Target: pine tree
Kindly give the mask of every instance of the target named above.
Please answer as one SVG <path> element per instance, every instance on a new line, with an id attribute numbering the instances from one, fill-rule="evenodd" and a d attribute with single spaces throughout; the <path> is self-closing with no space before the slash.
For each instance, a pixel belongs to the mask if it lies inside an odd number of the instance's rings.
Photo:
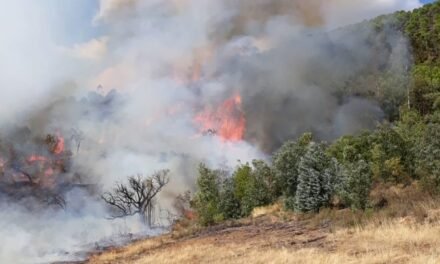
<path id="1" fill-rule="evenodd" d="M 274 153 L 273 161 L 275 172 L 275 184 L 274 195 L 278 196 L 282 194 L 286 197 L 286 207 L 293 210 L 294 199 L 298 183 L 298 168 L 300 160 L 307 150 L 307 147 L 311 141 L 312 137 L 311 133 L 306 133 L 297 141 L 289 141 L 284 144 L 278 151 Z"/>
<path id="2" fill-rule="evenodd" d="M 327 205 L 329 203 L 333 190 L 334 169 L 330 166 L 332 162 L 326 155 L 322 144 L 312 143 L 311 142 L 305 155 L 301 159 L 299 165 L 299 169 L 298 184 L 295 199 L 295 209 L 301 212 L 318 211 L 320 207 Z"/>

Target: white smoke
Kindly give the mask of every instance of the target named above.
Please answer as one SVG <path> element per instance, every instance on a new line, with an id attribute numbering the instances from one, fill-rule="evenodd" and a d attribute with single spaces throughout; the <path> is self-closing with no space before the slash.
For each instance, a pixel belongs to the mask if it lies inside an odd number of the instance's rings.
<path id="1" fill-rule="evenodd" d="M 345 133 L 367 127 L 382 114 L 372 102 L 352 100 L 340 108 L 330 88 L 310 83 L 311 79 L 341 77 L 346 69 L 359 67 L 370 54 L 358 46 L 354 38 L 335 43 L 356 54 L 356 62 L 348 65 L 314 62 L 333 58 L 326 45 L 334 41 L 320 35 L 330 29 L 400 9 L 413 9 L 421 4 L 417 1 L 378 0 L 370 1 L 350 0 L 315 1 L 319 9 L 310 14 L 307 6 L 288 14 L 282 9 L 252 13 L 241 8 L 249 5 L 290 4 L 296 1 L 272 0 L 244 1 L 166 0 L 99 0 L 100 8 L 89 24 L 102 28 L 101 35 L 80 43 L 69 45 L 56 42 L 58 31 L 46 6 L 34 1 L 2 1 L 0 12 L 0 88 L 0 125 L 2 129 L 10 124 L 28 126 L 34 133 L 45 134 L 56 128 L 67 133 L 73 128 L 83 132 L 85 138 L 73 159 L 72 170 L 80 174 L 85 183 L 95 184 L 107 191 L 117 181 L 124 181 L 127 176 L 139 173 L 149 174 L 160 169 L 171 169 L 171 181 L 166 193 L 176 194 L 193 188 L 198 163 L 205 162 L 212 166 L 231 168 L 240 160 L 244 162 L 267 156 L 259 147 L 269 143 L 269 147 L 306 129 L 332 134 L 335 125 Z M 120 222 L 114 230 L 115 223 L 106 220 L 107 212 L 100 201 L 89 197 L 79 206 L 75 200 L 85 194 L 69 193 L 67 211 L 44 210 L 40 213 L 31 214 L 20 206 L 0 205 L 0 234 L 4 245 L 0 250 L 0 263 L 31 263 L 56 260 L 63 251 L 72 252 L 82 245 L 116 234 L 142 231 L 137 219 Z M 249 125 L 247 141 L 227 142 L 217 136 L 203 136 L 193 117 L 206 105 L 217 104 L 236 93 L 241 91 Z M 96 100 L 104 110 L 92 108 L 87 102 Z M 163 194 L 162 206 L 168 206 L 172 197 Z M 318 77 L 309 75 L 319 69 L 323 74 Z M 280 107 L 287 97 L 292 105 Z M 102 93 L 103 97 L 95 100 L 96 95 L 88 92 Z M 363 119 L 364 110 L 372 115 Z M 196 73 L 201 76 L 191 80 Z"/>
<path id="2" fill-rule="evenodd" d="M 1 58 L 0 63 L 0 85 L 2 93 L 0 97 L 0 119 L 2 123 L 13 120 L 19 115 L 22 114 L 24 109 L 30 109 L 36 105 L 47 92 L 54 81 L 61 77 L 58 71 L 54 71 L 58 66 L 60 62 L 56 47 L 53 42 L 53 29 L 46 17 L 46 12 L 36 2 L 22 1 L 2 1 L 0 11 L 0 53 Z"/>

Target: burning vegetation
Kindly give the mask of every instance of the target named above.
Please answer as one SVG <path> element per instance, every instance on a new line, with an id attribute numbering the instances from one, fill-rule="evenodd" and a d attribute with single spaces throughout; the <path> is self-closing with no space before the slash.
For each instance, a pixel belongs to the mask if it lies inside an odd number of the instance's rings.
<path id="1" fill-rule="evenodd" d="M 63 99 L 55 101 L 48 108 L 30 115 L 26 126 L 4 129 L 0 132 L 0 197 L 13 203 L 23 204 L 27 201 L 32 200 L 28 207 L 48 208 L 54 206 L 60 209 L 65 207 L 65 197 L 68 192 L 75 189 L 84 190 L 91 195 L 96 192 L 94 182 L 86 179 L 85 173 L 72 165 L 80 152 L 81 144 L 85 138 L 84 132 L 71 128 L 67 119 L 64 124 L 60 122 L 64 127 L 53 129 L 45 128 L 41 131 L 40 127 L 45 127 L 47 120 L 45 116 L 50 115 L 54 112 L 62 112 L 62 107 L 70 107 L 74 109 L 81 109 L 80 114 L 92 118 L 96 118 L 102 121 L 111 114 L 111 110 L 121 97 L 113 92 L 103 95 L 93 92 L 80 100 L 72 99 Z M 52 130 L 52 133 L 45 133 L 46 130 Z"/>
<path id="2" fill-rule="evenodd" d="M 29 198 L 37 198 L 38 202 L 47 203 L 55 202 L 58 206 L 64 206 L 63 197 L 63 192 L 68 188 L 72 188 L 80 183 L 75 181 L 69 176 L 70 164 L 72 157 L 72 152 L 66 148 L 66 143 L 64 137 L 59 133 L 49 134 L 44 137 L 33 137 L 29 129 L 24 128 L 15 130 L 14 139 L 2 140 L 0 147 L 0 186 L 2 198 L 18 200 Z M 17 144 L 17 139 L 20 144 Z"/>
<path id="3" fill-rule="evenodd" d="M 437 30 L 428 38 L 426 25 L 438 20 L 433 11 L 420 11 L 423 17 L 432 16 L 430 23 L 404 12 L 355 25 L 340 27 L 352 23 L 351 14 L 369 13 L 364 18 L 400 8 L 396 3 L 384 8 L 383 1 L 371 1 L 367 4 L 354 1 L 250 0 L 171 0 L 144 1 L 100 0 L 99 11 L 93 19 L 94 33 L 101 34 L 86 42 L 64 47 L 40 30 L 70 23 L 53 23 L 53 19 L 39 23 L 25 19 L 44 17 L 36 0 L 25 4 L 20 1 L 5 2 L 15 13 L 6 8 L 0 9 L 0 25 L 29 25 L 33 32 L 23 32 L 28 28 L 4 27 L 0 50 L 9 54 L 0 60 L 2 68 L 0 107 L 0 211 L 9 212 L 0 218 L 0 225 L 18 229 L 8 235 L 0 234 L 8 243 L 18 234 L 22 235 L 25 247 L 16 246 L 12 255 L 0 246 L 0 262 L 11 263 L 22 252 L 28 252 L 33 263 L 40 256 L 72 249 L 72 245 L 58 247 L 67 235 L 76 244 L 93 241 L 123 230 L 126 234 L 156 223 L 152 212 L 162 204 L 169 209 L 178 194 L 190 190 L 197 194 L 180 207 L 182 214 L 208 224 L 249 215 L 254 208 L 283 199 L 288 210 L 312 212 L 332 205 L 334 194 L 339 194 L 345 205 L 362 210 L 368 208 L 370 188 L 378 184 L 422 179 L 439 190 L 437 146 L 432 141 L 438 133 L 438 48 Z M 65 221 L 76 222 L 66 233 L 55 234 L 53 226 L 63 230 Z M 37 208 L 41 217 L 35 221 L 25 221 Z M 383 120 L 394 122 L 393 126 L 374 129 Z M 52 243 L 40 249 L 35 237 Z M 122 227 L 109 228 L 124 216 Z M 197 164 L 205 164 L 197 179 Z M 129 177 L 140 173 L 152 177 Z M 36 230 L 27 241 L 29 230 Z M 365 129 L 373 132 L 359 135 Z M 22 103 L 30 97 L 30 104 Z"/>
<path id="4" fill-rule="evenodd" d="M 226 100 L 217 107 L 208 106 L 200 113 L 195 116 L 194 120 L 204 134 L 211 134 L 218 135 L 223 141 L 240 141 L 244 139 L 246 127 L 246 121 L 244 113 L 242 109 L 242 97 L 238 94 Z"/>

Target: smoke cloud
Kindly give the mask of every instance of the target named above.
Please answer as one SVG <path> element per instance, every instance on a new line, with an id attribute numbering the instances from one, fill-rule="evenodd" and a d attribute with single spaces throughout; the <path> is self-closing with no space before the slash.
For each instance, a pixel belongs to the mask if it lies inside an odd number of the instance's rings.
<path id="1" fill-rule="evenodd" d="M 100 35 L 82 43 L 67 45 L 57 41 L 57 31 L 44 5 L 18 0 L 2 4 L 0 11 L 0 53 L 1 57 L 0 136 L 25 155 L 32 155 L 35 148 L 23 143 L 18 132 L 24 129 L 31 139 L 55 132 L 63 135 L 72 154 L 71 165 L 59 176 L 66 181 L 93 187 L 93 191 L 87 192 L 77 188 L 64 192 L 67 206 L 64 210 L 45 208 L 37 211 L 39 204 L 31 199 L 15 203 L 9 197 L 1 205 L 0 234 L 8 245 L 0 248 L 0 262 L 30 263 L 51 261 L 78 250 L 84 245 L 120 234 L 154 231 L 141 228 L 138 219 L 129 219 L 115 223 L 106 219 L 109 213 L 99 198 L 99 194 L 131 175 L 139 173 L 149 174 L 162 169 L 171 169 L 171 182 L 159 199 L 161 208 L 170 208 L 174 195 L 194 188 L 197 164 L 203 162 L 215 167 L 232 168 L 240 160 L 245 162 L 257 158 L 264 159 L 284 141 L 311 130 L 319 139 L 329 140 L 346 133 L 353 133 L 373 127 L 384 115 L 378 103 L 355 96 L 342 97 L 337 94 L 342 84 L 371 65 L 384 64 L 400 69 L 412 62 L 404 36 L 390 29 L 379 41 L 374 30 L 365 26 L 362 30 L 338 29 L 343 26 L 399 9 L 413 9 L 421 4 L 417 1 L 378 0 L 372 1 L 333 0 L 329 1 L 246 0 L 237 1 L 171 0 L 100 0 L 98 12 L 90 23 L 99 28 Z M 234 134 L 233 141 L 221 134 L 223 130 Z M 13 155 L 0 148 L 0 155 Z M 244 132 L 231 131 L 243 125 Z M 83 136 L 78 145 L 78 132 Z M 0 185 L 0 194 L 5 194 Z"/>

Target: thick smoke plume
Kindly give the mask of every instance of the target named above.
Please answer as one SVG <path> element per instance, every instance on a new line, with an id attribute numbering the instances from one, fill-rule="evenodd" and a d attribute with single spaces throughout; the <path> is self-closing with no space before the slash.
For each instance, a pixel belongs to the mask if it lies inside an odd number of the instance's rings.
<path id="1" fill-rule="evenodd" d="M 107 220 L 108 212 L 97 196 L 130 175 L 171 169 L 171 183 L 159 199 L 161 208 L 169 208 L 174 195 L 193 188 L 198 163 L 203 162 L 216 167 L 232 168 L 238 160 L 247 161 L 256 158 L 265 158 L 284 141 L 295 137 L 306 131 L 312 131 L 320 139 L 330 140 L 342 134 L 372 127 L 383 118 L 382 110 L 376 102 L 352 96 L 340 97 L 338 87 L 357 74 L 375 65 L 392 65 L 397 69 L 405 68 L 411 60 L 404 37 L 390 28 L 380 42 L 374 30 L 368 27 L 352 31 L 338 28 L 379 14 L 419 6 L 418 1 L 348 1 L 227 0 L 215 1 L 193 0 L 101 0 L 99 10 L 91 23 L 100 29 L 100 35 L 90 41 L 69 46 L 56 44 L 57 29 L 52 22 L 63 18 L 52 17 L 36 2 L 17 0 L 2 4 L 0 11 L 0 51 L 1 55 L 0 144 L 7 143 L 0 152 L 0 171 L 8 164 L 10 178 L 14 179 L 24 163 L 29 165 L 29 159 L 19 160 L 13 166 L 10 160 L 18 153 L 27 158 L 39 150 L 38 139 L 50 134 L 63 138 L 69 162 L 57 174 L 54 189 L 73 183 L 63 194 L 66 205 L 62 210 L 52 207 L 42 208 L 34 197 L 14 202 L 9 196 L 1 205 L 0 234 L 7 247 L 0 247 L 0 263 L 31 263 L 54 260 L 61 254 L 74 251 L 82 245 L 117 234 L 142 231 L 136 218 L 115 223 Z M 53 149 L 46 153 L 52 160 L 60 156 Z M 23 130 L 29 142 L 23 145 Z"/>

